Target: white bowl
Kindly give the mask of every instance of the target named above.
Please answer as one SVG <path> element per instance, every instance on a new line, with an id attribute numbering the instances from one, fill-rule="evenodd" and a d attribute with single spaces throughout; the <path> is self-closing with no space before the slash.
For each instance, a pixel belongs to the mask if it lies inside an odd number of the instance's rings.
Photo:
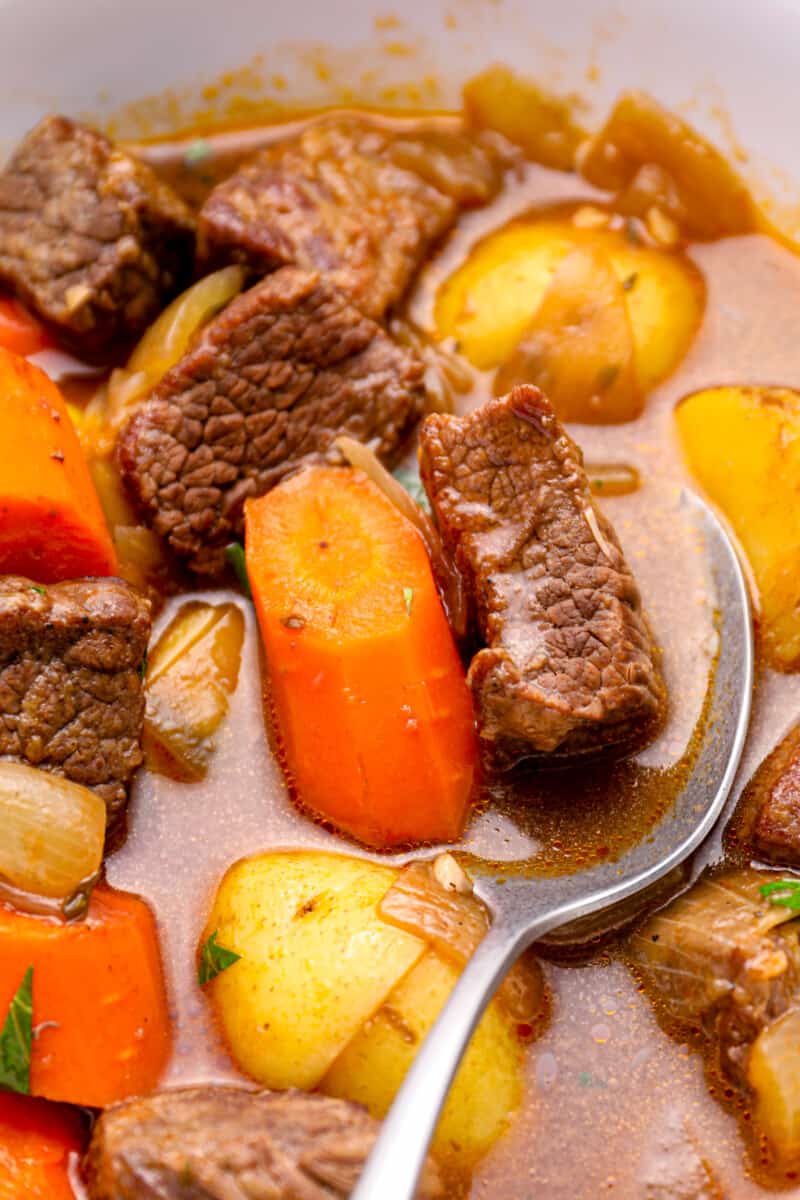
<path id="1" fill-rule="evenodd" d="M 417 97 L 431 107 L 454 104 L 462 81 L 489 62 L 501 60 L 561 89 L 580 92 L 601 113 L 622 86 L 643 86 L 663 102 L 680 110 L 728 152 L 733 138 L 753 156 L 747 171 L 774 190 L 796 195 L 800 172 L 800 142 L 794 130 L 800 92 L 797 56 L 800 45 L 800 4 L 787 0 L 637 0 L 614 4 L 595 0 L 412 0 L 393 6 L 385 0 L 137 0 L 0 0 L 0 150 L 50 109 L 107 118 L 144 97 L 160 96 L 159 101 L 125 112 L 116 129 L 127 134 L 154 132 L 186 119 L 203 103 L 202 87 L 229 73 L 214 104 L 222 110 L 232 94 L 290 96 L 301 102 L 333 102 L 349 95 L 378 102 L 388 94 L 401 102 Z M 424 81 L 416 91 L 403 86 Z"/>

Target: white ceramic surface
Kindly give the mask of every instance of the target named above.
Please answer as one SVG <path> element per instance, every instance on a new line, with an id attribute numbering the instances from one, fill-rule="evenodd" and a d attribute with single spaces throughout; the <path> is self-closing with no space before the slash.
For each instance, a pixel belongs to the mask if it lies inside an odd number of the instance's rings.
<path id="1" fill-rule="evenodd" d="M 796 133 L 796 114 L 800 105 L 800 3 L 792 0 L 633 0 L 616 4 L 595 0 L 337 0 L 0 0 L 0 146 L 7 144 L 48 109 L 108 115 L 138 99 L 170 90 L 170 101 L 147 109 L 150 129 L 191 111 L 206 83 L 255 60 L 255 69 L 235 76 L 227 88 L 253 96 L 270 91 L 276 75 L 286 86 L 274 95 L 316 102 L 340 99 L 343 88 L 371 100 L 409 81 L 427 80 L 418 91 L 423 102 L 436 106 L 454 102 L 462 79 L 488 63 L 499 59 L 564 89 L 579 91 L 601 112 L 621 86 L 644 86 L 667 104 L 680 107 L 723 147 L 730 150 L 732 129 L 740 145 L 758 153 L 747 167 L 779 191 L 788 181 L 772 173 L 779 166 L 800 194 L 800 141 Z M 123 132 L 141 132 L 129 111 Z"/>

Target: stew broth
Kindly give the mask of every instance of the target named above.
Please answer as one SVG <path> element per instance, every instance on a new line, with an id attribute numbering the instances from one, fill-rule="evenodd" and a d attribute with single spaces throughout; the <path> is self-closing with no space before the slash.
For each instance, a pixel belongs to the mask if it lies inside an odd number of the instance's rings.
<path id="1" fill-rule="evenodd" d="M 616 856 L 666 812 L 690 766 L 693 742 L 702 733 L 705 696 L 716 647 L 713 602 L 701 550 L 679 502 L 681 489 L 690 483 L 677 443 L 672 413 L 676 402 L 691 391 L 725 382 L 800 385 L 800 351 L 795 314 L 800 308 L 800 262 L 790 251 L 759 234 L 692 246 L 688 253 L 706 278 L 707 298 L 703 327 L 679 369 L 648 398 L 642 418 L 624 425 L 569 427 L 589 463 L 623 464 L 639 471 L 641 487 L 627 495 L 600 497 L 639 583 L 661 651 L 671 707 L 659 739 L 631 761 L 530 775 L 512 785 L 495 785 L 482 796 L 460 848 L 483 859 L 545 871 L 574 869 L 601 856 Z M 549 1027 L 526 1051 L 526 1096 L 509 1132 L 475 1171 L 471 1196 L 513 1200 L 546 1195 L 548 1200 L 643 1196 L 647 1171 L 657 1177 L 670 1115 L 682 1115 L 726 1194 L 746 1200 L 778 1185 L 800 1196 L 792 1176 L 769 1177 L 743 1134 L 748 1115 L 710 1095 L 700 1055 L 664 1032 L 615 944 L 609 943 L 572 962 L 544 964 L 554 1003 Z M 304 817 L 293 807 L 264 731 L 257 627 L 251 607 L 236 593 L 215 590 L 213 596 L 240 603 L 248 625 L 239 683 L 206 780 L 189 786 L 143 769 L 134 787 L 128 841 L 107 863 L 110 884 L 148 898 L 158 916 L 175 1020 L 175 1045 L 166 1083 L 241 1080 L 213 1027 L 210 1006 L 195 984 L 195 951 L 214 890 L 228 865 L 244 855 L 277 848 L 321 847 L 362 855 L 365 851 Z M 422 330 L 431 329 L 434 291 L 482 236 L 523 212 L 596 194 L 577 178 L 530 165 L 490 206 L 466 216 L 442 250 L 426 265 L 408 302 L 407 315 Z M 192 136 L 135 148 L 194 203 L 246 153 L 286 130 L 273 127 Z M 760 670 L 741 783 L 792 723 L 800 701 L 800 677 Z M 472 371 L 472 388 L 456 400 L 459 412 L 481 403 L 490 395 L 490 379 Z M 704 863 L 721 857 L 720 833 L 704 852 Z M 169 601 L 159 621 L 165 624 L 187 596 Z"/>

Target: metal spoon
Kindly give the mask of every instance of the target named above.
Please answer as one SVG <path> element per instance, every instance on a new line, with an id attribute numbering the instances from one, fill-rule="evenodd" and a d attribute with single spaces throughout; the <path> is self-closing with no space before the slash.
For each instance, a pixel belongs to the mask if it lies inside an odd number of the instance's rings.
<path id="1" fill-rule="evenodd" d="M 749 722 L 753 674 L 753 635 L 747 587 L 737 557 L 723 527 L 709 507 L 693 493 L 685 492 L 682 500 L 692 513 L 704 538 L 716 594 L 720 650 L 712 686 L 710 716 L 706 736 L 692 773 L 674 806 L 649 835 L 620 858 L 568 876 L 555 877 L 478 875 L 474 890 L 492 908 L 493 926 L 467 965 L 442 1012 L 424 1042 L 396 1098 L 351 1200 L 413 1200 L 419 1175 L 446 1096 L 475 1027 L 503 977 L 520 954 L 535 941 L 570 923 L 592 918 L 591 926 L 615 924 L 610 909 L 646 891 L 684 862 L 710 832 L 724 806 L 738 766 Z"/>

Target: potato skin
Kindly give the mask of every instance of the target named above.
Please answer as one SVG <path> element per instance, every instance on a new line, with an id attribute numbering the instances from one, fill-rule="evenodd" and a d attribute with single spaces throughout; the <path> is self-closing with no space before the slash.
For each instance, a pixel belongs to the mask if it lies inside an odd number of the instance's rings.
<path id="1" fill-rule="evenodd" d="M 726 515 L 748 559 L 758 594 L 761 649 L 772 666 L 789 672 L 800 668 L 800 483 L 800 393 L 789 389 L 766 387 L 719 387 L 688 395 L 676 408 L 677 427 L 689 468 L 705 491 Z"/>

